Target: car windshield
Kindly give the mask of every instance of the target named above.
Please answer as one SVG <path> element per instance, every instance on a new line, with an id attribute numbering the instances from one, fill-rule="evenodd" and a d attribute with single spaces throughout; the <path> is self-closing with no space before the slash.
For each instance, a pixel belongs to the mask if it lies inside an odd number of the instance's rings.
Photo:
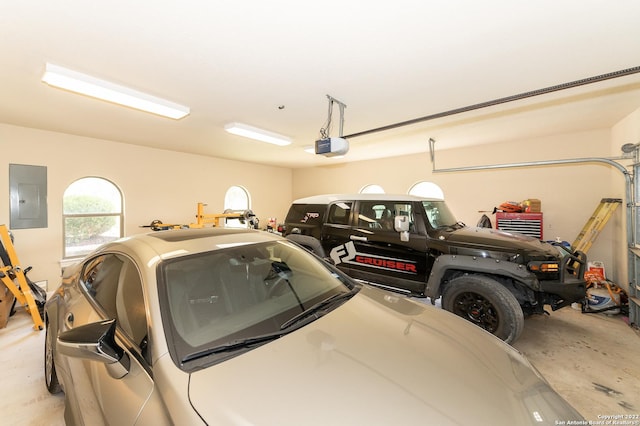
<path id="1" fill-rule="evenodd" d="M 163 318 L 172 356 L 179 366 L 188 370 L 195 368 L 184 364 L 191 362 L 201 366 L 213 363 L 276 338 L 320 316 L 317 311 L 327 309 L 341 303 L 354 293 L 353 282 L 303 249 L 287 241 L 273 241 L 259 244 L 247 244 L 166 260 L 159 267 L 159 280 Z"/>
<path id="2" fill-rule="evenodd" d="M 426 201 L 425 199 L 422 203 L 431 226 L 436 229 L 441 228 L 457 228 L 461 226 L 453 214 L 443 200 L 435 201 Z"/>

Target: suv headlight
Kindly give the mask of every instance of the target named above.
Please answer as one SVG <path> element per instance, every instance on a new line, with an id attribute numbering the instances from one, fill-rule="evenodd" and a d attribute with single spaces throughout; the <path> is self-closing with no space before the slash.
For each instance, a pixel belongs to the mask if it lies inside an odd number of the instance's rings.
<path id="1" fill-rule="evenodd" d="M 535 273 L 557 273 L 559 270 L 559 263 L 555 261 L 531 261 L 528 265 L 529 270 Z"/>

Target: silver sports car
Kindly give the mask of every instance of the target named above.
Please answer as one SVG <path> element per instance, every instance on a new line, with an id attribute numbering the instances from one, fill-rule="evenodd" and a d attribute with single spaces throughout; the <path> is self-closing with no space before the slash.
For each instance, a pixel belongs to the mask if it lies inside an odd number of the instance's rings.
<path id="1" fill-rule="evenodd" d="M 77 264 L 64 270 L 62 284 L 46 304 L 45 378 L 49 392 L 66 392 L 65 417 L 67 424 L 156 425 L 234 424 L 249 425 L 540 425 L 582 418 L 555 392 L 522 355 L 502 341 L 448 312 L 354 282 L 324 261 L 291 242 L 268 232 L 236 229 L 208 228 L 163 231 L 125 238 L 102 247 Z"/>

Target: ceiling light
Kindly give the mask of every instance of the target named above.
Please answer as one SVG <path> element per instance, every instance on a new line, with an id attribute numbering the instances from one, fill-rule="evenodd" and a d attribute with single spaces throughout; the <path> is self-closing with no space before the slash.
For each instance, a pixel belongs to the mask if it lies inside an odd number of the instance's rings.
<path id="1" fill-rule="evenodd" d="M 261 141 L 277 145 L 283 146 L 291 144 L 292 142 L 291 138 L 251 126 L 241 123 L 233 122 L 225 125 L 224 128 L 227 132 L 237 135 Z"/>
<path id="2" fill-rule="evenodd" d="M 55 65 L 47 63 L 46 68 L 42 81 L 52 86 L 100 99 L 170 118 L 177 119 L 182 118 L 190 113 L 190 108 L 119 85 Z"/>

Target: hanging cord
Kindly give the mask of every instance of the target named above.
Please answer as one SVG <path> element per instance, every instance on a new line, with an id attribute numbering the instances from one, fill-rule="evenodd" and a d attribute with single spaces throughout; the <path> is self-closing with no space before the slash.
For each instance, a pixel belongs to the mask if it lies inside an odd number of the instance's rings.
<path id="1" fill-rule="evenodd" d="M 323 126 L 320 130 L 320 135 L 321 139 L 326 139 L 330 137 L 331 132 L 333 104 L 337 103 L 339 107 L 340 119 L 339 137 L 343 137 L 344 115 L 344 109 L 346 106 L 345 104 L 334 98 L 329 95 L 326 95 L 329 101 L 328 108 L 328 117 Z"/>
<path id="2" fill-rule="evenodd" d="M 331 123 L 332 117 L 333 103 L 332 99 L 328 94 L 327 97 L 329 99 L 328 110 L 328 117 L 323 126 L 320 130 L 320 135 L 321 139 L 324 139 L 329 138 L 330 133 L 331 129 Z"/>

